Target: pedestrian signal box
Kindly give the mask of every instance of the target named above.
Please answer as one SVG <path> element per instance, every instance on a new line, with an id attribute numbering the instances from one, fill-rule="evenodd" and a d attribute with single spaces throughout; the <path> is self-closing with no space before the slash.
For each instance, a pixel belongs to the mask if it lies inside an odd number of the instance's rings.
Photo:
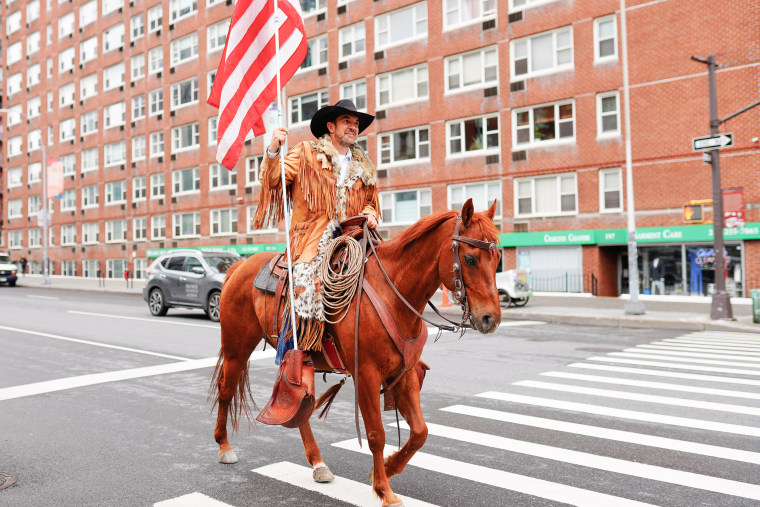
<path id="1" fill-rule="evenodd" d="M 691 204 L 683 206 L 683 218 L 685 222 L 702 222 L 704 218 L 703 213 L 703 204 Z"/>

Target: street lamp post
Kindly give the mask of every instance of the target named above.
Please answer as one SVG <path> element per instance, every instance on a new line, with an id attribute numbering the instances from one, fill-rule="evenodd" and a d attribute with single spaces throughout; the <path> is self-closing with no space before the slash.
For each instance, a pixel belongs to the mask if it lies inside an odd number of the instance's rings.
<path id="1" fill-rule="evenodd" d="M 49 244 L 50 208 L 48 201 L 47 174 L 46 141 L 42 131 L 33 119 L 29 118 L 22 111 L 14 111 L 23 117 L 26 117 L 28 122 L 36 129 L 40 131 L 40 135 L 42 152 L 42 162 L 41 166 L 42 178 L 42 211 L 38 216 L 38 222 L 41 215 L 43 229 L 42 233 L 43 255 L 43 285 L 51 285 L 49 269 L 49 255 L 48 250 Z M 15 113 L 11 109 L 0 108 L 0 113 L 4 113 L 8 114 Z"/>

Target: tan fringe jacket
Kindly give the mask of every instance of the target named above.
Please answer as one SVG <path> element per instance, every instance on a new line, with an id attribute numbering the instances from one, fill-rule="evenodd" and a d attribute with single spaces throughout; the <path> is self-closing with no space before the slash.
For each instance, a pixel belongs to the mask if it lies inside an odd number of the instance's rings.
<path id="1" fill-rule="evenodd" d="M 340 170 L 339 166 L 333 164 L 333 157 L 338 155 L 328 135 L 315 142 L 302 142 L 289 151 L 285 158 L 285 177 L 287 188 L 287 199 L 292 205 L 290 237 L 291 253 L 293 262 L 310 262 L 318 253 L 320 239 L 331 221 L 364 214 L 380 218 L 375 168 L 359 145 L 351 145 L 352 157 L 343 185 L 337 188 L 337 180 Z M 258 206 L 254 219 L 254 228 L 261 228 L 284 219 L 281 187 L 280 157 L 271 158 L 265 154 L 260 174 L 261 189 Z"/>

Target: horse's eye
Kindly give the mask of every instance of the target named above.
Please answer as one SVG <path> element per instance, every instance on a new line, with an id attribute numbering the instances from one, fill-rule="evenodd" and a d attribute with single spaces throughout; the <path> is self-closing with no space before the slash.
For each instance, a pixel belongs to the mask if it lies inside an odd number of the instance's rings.
<path id="1" fill-rule="evenodd" d="M 472 254 L 468 254 L 464 256 L 464 260 L 466 264 L 473 266 L 476 264 L 476 260 L 475 256 L 471 255 Z"/>

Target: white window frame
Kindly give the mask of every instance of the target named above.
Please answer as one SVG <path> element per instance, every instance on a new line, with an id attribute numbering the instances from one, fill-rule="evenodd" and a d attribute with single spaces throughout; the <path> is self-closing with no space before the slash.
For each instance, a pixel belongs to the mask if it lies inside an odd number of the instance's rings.
<path id="1" fill-rule="evenodd" d="M 193 238 L 200 237 L 201 219 L 200 212 L 196 211 L 195 212 L 179 213 L 172 214 L 172 227 L 173 237 L 178 239 L 183 238 Z M 193 215 L 193 232 L 189 233 L 181 230 L 182 226 L 182 218 L 187 215 Z"/>
<path id="2" fill-rule="evenodd" d="M 496 0 L 477 0 L 479 10 L 478 14 L 466 20 L 462 20 L 462 12 L 470 6 L 465 5 L 466 0 L 444 0 L 442 4 L 442 16 L 443 32 L 454 30 L 484 21 L 495 18 L 497 10 Z M 457 13 L 457 22 L 449 22 L 449 14 Z"/>
<path id="3" fill-rule="evenodd" d="M 113 12 L 116 12 L 119 8 L 123 8 L 124 0 L 102 0 L 102 5 L 101 16 L 105 16 Z"/>
<path id="4" fill-rule="evenodd" d="M 76 210 L 76 189 L 69 189 L 64 191 L 61 199 L 60 210 L 65 211 Z"/>
<path id="5" fill-rule="evenodd" d="M 99 168 L 99 148 L 98 147 L 82 150 L 81 155 L 81 171 L 86 172 L 97 171 Z M 90 155 L 92 154 L 96 155 L 93 157 Z"/>
<path id="6" fill-rule="evenodd" d="M 617 19 L 616 14 L 594 19 L 594 26 L 593 30 L 594 42 L 594 64 L 603 64 L 618 61 L 618 42 Z M 601 56 L 600 45 L 603 41 L 600 35 L 600 25 L 607 22 L 612 22 L 612 26 L 613 32 L 612 37 L 614 51 L 612 55 Z M 603 40 L 610 40 L 607 38 Z"/>
<path id="7" fill-rule="evenodd" d="M 141 38 L 145 35 L 145 24 L 142 12 L 130 18 L 130 41 L 133 42 Z"/>
<path id="8" fill-rule="evenodd" d="M 23 113 L 22 106 L 19 104 L 9 107 L 7 113 L 7 126 L 11 127 L 22 123 Z"/>
<path id="9" fill-rule="evenodd" d="M 68 83 L 59 87 L 58 91 L 59 95 L 59 109 L 67 106 L 74 105 L 75 101 L 75 85 L 72 81 L 72 83 Z"/>
<path id="10" fill-rule="evenodd" d="M 61 246 L 67 246 L 76 245 L 76 238 L 77 228 L 76 224 L 67 224 L 61 226 L 60 231 L 60 242 Z"/>
<path id="11" fill-rule="evenodd" d="M 409 225 L 414 223 L 424 216 L 429 215 L 432 211 L 432 189 L 428 187 L 417 188 L 392 191 L 379 192 L 379 199 L 382 215 L 382 225 L 390 226 Z M 395 216 L 396 212 L 395 206 L 398 195 L 404 193 L 409 193 L 416 192 L 416 201 L 417 205 L 416 216 L 410 220 L 398 221 Z M 390 208 L 391 212 L 387 213 Z M 391 202 L 387 202 L 390 198 Z"/>
<path id="12" fill-rule="evenodd" d="M 95 184 L 82 187 L 82 193 L 81 191 L 82 199 L 82 209 L 86 209 L 95 208 L 99 206 L 99 188 L 98 184 Z"/>
<path id="13" fill-rule="evenodd" d="M 137 217 L 133 218 L 132 229 L 132 237 L 133 241 L 138 242 L 147 241 L 147 217 Z"/>
<path id="14" fill-rule="evenodd" d="M 499 112 L 489 114 L 457 119 L 446 122 L 446 154 L 447 158 L 464 158 L 472 156 L 481 156 L 491 154 L 498 154 L 501 148 L 500 145 L 501 137 L 500 120 Z M 452 151 L 451 146 L 454 139 L 451 133 L 453 126 L 458 126 L 460 134 L 456 138 L 461 140 L 459 144 L 462 148 L 464 141 L 465 123 L 479 119 L 482 123 L 482 144 L 480 149 L 470 150 L 464 148 L 457 152 Z M 497 123 L 496 130 L 488 130 L 488 120 L 496 118 Z M 488 137 L 495 137 L 497 146 L 487 147 L 488 141 Z"/>
<path id="15" fill-rule="evenodd" d="M 58 57 L 59 63 L 58 72 L 59 74 L 64 73 L 68 71 L 73 71 L 74 66 L 74 62 L 76 55 L 76 50 L 74 46 L 64 49 L 58 53 Z"/>
<path id="16" fill-rule="evenodd" d="M 293 127 L 307 124 L 311 119 L 311 115 L 303 114 L 303 102 L 304 98 L 316 95 L 317 99 L 317 110 L 327 105 L 328 104 L 329 96 L 327 89 L 322 89 L 307 93 L 290 97 L 288 99 L 288 119 L 290 127 Z M 294 108 L 294 101 L 298 101 L 297 106 Z M 298 116 L 298 118 L 294 120 L 294 114 Z"/>
<path id="17" fill-rule="evenodd" d="M 232 236 L 237 235 L 238 222 L 237 209 L 233 207 L 231 208 L 211 209 L 209 214 L 210 216 L 210 236 Z"/>
<path id="18" fill-rule="evenodd" d="M 57 22 L 58 26 L 58 30 L 57 31 L 59 40 L 74 34 L 75 16 L 74 12 L 69 12 L 59 17 Z"/>
<path id="19" fill-rule="evenodd" d="M 6 60 L 6 64 L 8 67 L 16 63 L 21 61 L 23 54 L 23 46 L 21 40 L 11 44 L 7 48 L 5 54 Z"/>
<path id="20" fill-rule="evenodd" d="M 545 4 L 550 3 L 556 2 L 558 0 L 509 0 L 508 7 L 508 12 L 510 13 L 522 11 Z"/>
<path id="21" fill-rule="evenodd" d="M 209 166 L 209 192 L 213 191 L 235 189 L 237 186 L 237 175 L 236 168 L 229 170 L 217 163 L 211 163 Z"/>
<path id="22" fill-rule="evenodd" d="M 327 0 L 312 0 L 314 5 L 310 8 L 304 3 L 312 3 L 307 0 L 300 0 L 300 3 L 303 15 L 304 18 L 311 17 L 321 13 L 326 13 L 327 5 Z"/>
<path id="23" fill-rule="evenodd" d="M 148 29 L 148 33 L 152 33 L 161 30 L 162 28 L 163 7 L 162 2 L 152 7 L 147 10 Z"/>
<path id="24" fill-rule="evenodd" d="M 126 162 L 126 144 L 124 140 L 111 143 L 109 143 L 104 146 L 104 167 L 110 167 L 125 164 Z M 120 152 L 121 158 L 119 159 L 110 159 L 114 149 L 120 146 L 121 148 Z"/>
<path id="25" fill-rule="evenodd" d="M 105 243 L 109 244 L 114 243 L 121 243 L 126 242 L 127 232 L 127 221 L 124 219 L 118 219 L 116 220 L 111 220 L 105 221 Z"/>
<path id="26" fill-rule="evenodd" d="M 109 205 L 124 204 L 127 202 L 127 180 L 118 180 L 104 183 L 105 205 Z"/>
<path id="27" fill-rule="evenodd" d="M 163 64 L 164 50 L 162 46 L 156 46 L 158 47 L 151 48 L 148 52 L 148 74 L 155 74 L 163 71 Z"/>
<path id="28" fill-rule="evenodd" d="M 105 54 L 119 49 L 124 47 L 125 37 L 125 27 L 124 23 L 119 23 L 106 29 L 103 33 L 103 53 Z"/>
<path id="29" fill-rule="evenodd" d="M 447 197 L 448 209 L 454 209 L 459 210 L 467 199 L 472 198 L 475 206 L 475 210 L 481 212 L 487 210 L 492 204 L 495 198 L 497 201 L 497 207 L 494 219 L 500 219 L 502 215 L 502 189 L 501 180 L 488 180 L 469 183 L 453 184 L 448 185 L 447 190 Z M 462 190 L 462 201 L 454 201 L 453 194 L 456 190 Z M 475 195 L 475 191 L 479 192 L 479 195 Z M 495 189 L 495 193 L 491 191 Z"/>
<path id="30" fill-rule="evenodd" d="M 377 133 L 378 167 L 394 167 L 425 162 L 430 160 L 430 129 L 429 125 L 422 125 L 413 127 Z M 398 134 L 404 132 L 414 132 L 415 140 L 415 150 L 416 154 L 415 158 L 397 161 L 393 159 L 394 145 L 394 135 Z M 388 161 L 383 161 L 382 154 L 385 149 L 389 150 L 391 159 Z M 384 137 L 389 136 L 388 148 L 384 148 Z M 427 155 L 420 156 L 420 152 L 422 147 L 426 147 Z M 426 140 L 421 140 L 423 131 L 427 131 Z"/>
<path id="31" fill-rule="evenodd" d="M 376 85 L 376 106 L 379 110 L 417 102 L 429 99 L 430 89 L 428 63 L 421 64 L 402 68 L 389 72 L 376 75 L 375 81 Z M 402 100 L 394 98 L 394 79 L 399 79 L 399 75 L 408 72 L 413 72 L 414 88 L 414 97 L 410 99 Z M 388 99 L 386 103 L 383 99 L 382 94 L 387 93 Z M 425 95 L 421 95 L 421 88 L 424 84 Z"/>
<path id="32" fill-rule="evenodd" d="M 328 67 L 329 59 L 329 48 L 327 34 L 322 34 L 307 40 L 307 54 L 302 64 L 297 71 L 297 73 L 305 72 Z M 311 62 L 307 67 L 306 65 L 307 61 Z"/>
<path id="33" fill-rule="evenodd" d="M 574 99 L 555 102 L 535 105 L 527 107 L 514 109 L 512 111 L 512 150 L 514 151 L 531 148 L 558 145 L 575 144 L 577 132 L 576 125 L 576 109 Z M 556 135 L 555 139 L 547 140 L 534 140 L 534 134 L 535 130 L 534 111 L 539 108 L 542 108 L 552 106 L 556 109 L 554 113 L 555 119 L 555 131 Z M 567 119 L 561 120 L 559 117 L 559 108 L 565 105 L 571 105 L 573 112 L 572 121 L 573 135 L 569 137 L 558 137 L 560 128 L 559 122 L 567 122 Z M 526 127 L 518 127 L 517 115 L 525 112 L 529 112 L 529 121 L 528 130 L 530 137 L 530 141 L 518 143 L 518 130 Z"/>
<path id="34" fill-rule="evenodd" d="M 29 34 L 26 38 L 26 48 L 27 56 L 33 55 L 39 52 L 40 48 L 41 36 L 39 31 L 36 31 Z"/>
<path id="35" fill-rule="evenodd" d="M 198 167 L 189 167 L 191 168 L 178 169 L 172 171 L 172 195 L 177 196 L 195 194 L 200 193 L 200 173 Z M 187 189 L 183 188 L 183 182 L 182 175 L 191 170 L 193 180 L 191 189 Z"/>
<path id="36" fill-rule="evenodd" d="M 515 178 L 513 183 L 514 197 L 514 217 L 526 218 L 537 217 L 574 216 L 578 214 L 578 196 L 577 173 L 573 172 L 569 173 L 561 173 L 537 177 L 519 178 Z M 537 211 L 536 204 L 536 180 L 549 180 L 554 178 L 556 185 L 557 206 L 555 210 L 544 212 Z M 519 187 L 520 183 L 529 183 L 531 206 L 530 212 L 526 213 L 520 213 L 519 208 L 520 200 L 522 197 L 519 192 Z M 562 197 L 566 195 L 574 195 L 574 209 L 571 211 L 562 211 Z M 572 178 L 574 194 L 565 193 L 563 194 L 561 189 L 562 179 Z"/>
<path id="37" fill-rule="evenodd" d="M 363 78 L 361 79 L 345 83 L 341 83 L 340 88 L 340 99 L 349 99 L 354 103 L 358 111 L 366 112 L 368 103 L 367 92 L 367 80 Z M 363 94 L 359 94 L 357 91 L 357 87 L 364 87 Z M 346 92 L 350 89 L 350 93 Z"/>
<path id="38" fill-rule="evenodd" d="M 98 87 L 98 76 L 97 72 L 87 75 L 80 79 L 80 100 L 84 101 L 88 99 L 97 95 Z"/>
<path id="39" fill-rule="evenodd" d="M 446 57 L 444 62 L 445 74 L 444 82 L 445 84 L 445 95 L 458 93 L 485 88 L 499 85 L 498 47 L 494 46 L 488 46 L 479 49 Z M 472 83 L 464 83 L 465 76 L 472 77 L 470 73 L 465 72 L 464 59 L 473 57 L 474 55 L 478 55 L 480 60 L 476 68 L 480 71 L 479 81 Z M 456 87 L 452 88 L 452 67 L 458 67 L 457 79 L 457 83 Z M 486 60 L 491 59 L 490 65 L 486 66 Z"/>
<path id="40" fill-rule="evenodd" d="M 149 146 L 150 158 L 161 157 L 165 155 L 165 151 L 164 134 L 163 130 L 159 131 L 154 131 L 149 134 Z"/>
<path id="41" fill-rule="evenodd" d="M 208 127 L 207 134 L 208 138 L 207 141 L 209 146 L 216 145 L 218 140 L 218 116 L 213 116 L 208 119 Z"/>
<path id="42" fill-rule="evenodd" d="M 619 166 L 615 168 L 607 168 L 599 170 L 599 213 L 619 213 L 623 211 L 623 181 L 622 170 Z M 606 208 L 606 193 L 617 191 L 619 198 L 619 206 L 615 208 Z M 617 174 L 618 185 L 617 188 L 613 188 L 611 189 L 605 188 L 605 174 Z"/>
<path id="43" fill-rule="evenodd" d="M 22 89 L 22 83 L 23 77 L 20 72 L 8 76 L 6 88 L 7 92 L 7 98 L 21 91 Z"/>
<path id="44" fill-rule="evenodd" d="M 23 248 L 23 230 L 8 230 L 8 249 L 19 249 Z"/>
<path id="45" fill-rule="evenodd" d="M 217 51 L 222 50 L 225 46 L 227 34 L 230 26 L 231 18 L 228 18 L 208 26 L 206 29 L 207 41 L 206 53 L 208 54 Z"/>
<path id="46" fill-rule="evenodd" d="M 132 178 L 132 202 L 138 202 L 147 200 L 147 195 L 146 176 L 139 176 Z"/>
<path id="47" fill-rule="evenodd" d="M 27 86 L 31 88 L 39 84 L 40 83 L 41 69 L 40 64 L 35 64 L 30 66 L 27 72 Z"/>
<path id="48" fill-rule="evenodd" d="M 80 65 L 90 61 L 98 58 L 98 36 L 94 36 L 84 40 L 80 44 L 79 50 L 80 60 Z"/>
<path id="49" fill-rule="evenodd" d="M 173 67 L 189 62 L 198 58 L 199 53 L 198 38 L 198 32 L 193 32 L 185 36 L 174 40 L 170 43 L 170 65 Z M 182 52 L 188 50 L 190 51 L 189 55 L 183 57 Z"/>
<path id="50" fill-rule="evenodd" d="M 81 115 L 80 120 L 80 136 L 84 137 L 92 134 L 98 131 L 98 110 L 93 110 L 85 113 Z"/>
<path id="51" fill-rule="evenodd" d="M 276 225 L 272 226 L 272 225 L 267 226 L 260 229 L 254 229 L 253 227 L 254 217 L 256 213 L 258 205 L 254 204 L 246 207 L 246 234 L 269 234 L 278 232 L 278 228 Z M 268 219 L 264 223 L 269 223 Z"/>
<path id="52" fill-rule="evenodd" d="M 151 228 L 151 240 L 165 239 L 166 235 L 166 219 L 164 215 L 152 215 L 150 220 Z"/>
<path id="53" fill-rule="evenodd" d="M 27 117 L 31 119 L 39 117 L 41 113 L 41 98 L 38 96 L 30 98 L 27 102 Z"/>
<path id="54" fill-rule="evenodd" d="M 145 77 L 146 64 L 145 63 L 145 56 L 144 52 L 139 54 L 131 57 L 130 60 L 130 81 L 135 82 Z"/>
<path id="55" fill-rule="evenodd" d="M 263 162 L 263 156 L 259 155 L 260 156 L 252 156 L 246 157 L 245 162 L 245 172 L 246 176 L 245 187 L 251 187 L 260 183 L 259 178 L 259 173 L 261 166 Z"/>
<path id="56" fill-rule="evenodd" d="M 23 199 L 12 199 L 8 200 L 7 211 L 7 218 L 10 219 L 20 218 L 23 217 Z"/>
<path id="57" fill-rule="evenodd" d="M 197 76 L 177 82 L 172 83 L 170 90 L 171 99 L 171 103 L 170 107 L 172 111 L 185 107 L 197 104 L 199 100 L 199 89 Z M 180 102 L 182 95 L 182 87 L 189 84 L 190 88 L 190 92 L 191 100 L 187 102 Z"/>
<path id="58" fill-rule="evenodd" d="M 425 0 L 408 6 L 378 15 L 374 19 L 374 32 L 375 36 L 374 45 L 374 50 L 378 51 L 428 38 L 428 19 L 427 1 Z M 390 41 L 393 25 L 390 20 L 397 15 L 404 17 L 411 16 L 414 27 L 414 32 L 409 36 L 394 42 Z M 380 42 L 383 35 L 387 37 L 388 41 Z M 424 22 L 424 31 L 418 26 Z"/>
<path id="59" fill-rule="evenodd" d="M 163 100 L 163 88 L 157 88 L 148 92 L 148 108 L 149 116 L 154 116 L 158 115 L 163 114 L 164 105 Z"/>
<path id="60" fill-rule="evenodd" d="M 170 24 L 186 18 L 198 13 L 197 0 L 170 0 Z"/>
<path id="61" fill-rule="evenodd" d="M 114 65 L 104 68 L 103 73 L 103 91 L 108 91 L 124 85 L 125 79 L 125 65 L 123 61 Z"/>
<path id="62" fill-rule="evenodd" d="M 155 173 L 150 175 L 150 199 L 161 199 L 165 197 L 165 173 Z"/>
<path id="63" fill-rule="evenodd" d="M 7 187 L 8 189 L 17 187 L 21 187 L 23 183 L 23 168 L 19 167 L 7 169 Z"/>
<path id="64" fill-rule="evenodd" d="M 145 160 L 146 156 L 146 141 L 144 135 L 132 137 L 131 156 L 131 160 L 135 162 Z"/>
<path id="65" fill-rule="evenodd" d="M 59 140 L 62 142 L 71 141 L 75 139 L 76 122 L 76 118 L 70 118 L 65 120 L 60 121 L 59 126 Z"/>
<path id="66" fill-rule="evenodd" d="M 362 21 L 340 28 L 339 33 L 339 61 L 346 61 L 366 54 L 367 41 L 366 40 L 366 29 L 364 19 Z M 349 54 L 344 53 L 347 45 L 351 48 Z M 357 31 L 361 31 L 360 38 L 357 35 Z M 361 44 L 361 48 L 357 49 L 358 44 Z"/>
<path id="67" fill-rule="evenodd" d="M 174 154 L 197 149 L 200 147 L 199 126 L 198 122 L 181 125 L 172 128 L 171 133 L 171 153 Z M 189 129 L 189 138 L 190 144 L 184 145 L 182 144 L 186 138 L 184 129 Z"/>
<path id="68" fill-rule="evenodd" d="M 97 21 L 98 17 L 98 9 L 97 0 L 92 0 L 84 4 L 79 7 L 79 27 L 81 28 Z"/>
<path id="69" fill-rule="evenodd" d="M 596 101 L 597 139 L 612 138 L 621 138 L 621 128 L 620 121 L 621 117 L 620 110 L 620 98 L 618 90 L 604 93 L 597 94 Z M 613 130 L 603 131 L 603 122 L 605 117 L 614 115 L 616 119 L 616 128 Z M 603 105 L 604 99 L 613 97 L 615 100 L 615 112 L 603 112 Z"/>
<path id="70" fill-rule="evenodd" d="M 136 121 L 145 118 L 146 107 L 144 94 L 132 96 L 131 103 L 131 121 Z"/>
<path id="71" fill-rule="evenodd" d="M 124 101 L 119 102 L 106 105 L 103 108 L 104 121 L 103 122 L 105 130 L 125 125 L 126 119 L 126 105 Z"/>
<path id="72" fill-rule="evenodd" d="M 574 40 L 573 25 L 570 25 L 543 32 L 532 34 L 528 36 L 516 39 L 510 40 L 510 68 L 511 72 L 510 81 L 513 82 L 574 70 L 574 51 L 575 47 Z M 534 40 L 540 37 L 545 37 L 552 36 L 552 66 L 548 68 L 534 71 L 530 69 L 534 61 L 531 55 L 531 48 Z M 518 74 L 516 69 L 517 57 L 518 53 L 517 46 L 525 44 L 525 56 L 527 68 L 525 73 Z M 558 36 L 565 33 L 569 34 L 569 46 L 558 47 Z M 570 58 L 569 62 L 559 63 L 558 53 L 569 49 Z"/>

